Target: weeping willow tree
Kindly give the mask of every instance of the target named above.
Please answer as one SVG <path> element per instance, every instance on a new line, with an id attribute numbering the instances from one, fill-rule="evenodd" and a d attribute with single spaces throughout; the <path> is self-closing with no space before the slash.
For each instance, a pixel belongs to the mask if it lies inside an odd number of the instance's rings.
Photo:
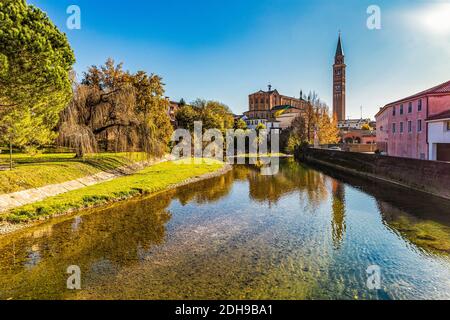
<path id="1" fill-rule="evenodd" d="M 93 132 L 86 122 L 85 115 L 85 110 L 83 110 L 86 105 L 87 99 L 89 95 L 89 88 L 85 86 L 77 86 L 74 92 L 74 96 L 68 107 L 61 113 L 60 118 L 59 136 L 57 141 L 59 145 L 65 146 L 73 149 L 76 151 L 77 157 L 81 157 L 87 153 L 92 153 L 97 151 L 97 145 L 94 133 Z"/>
<path id="2" fill-rule="evenodd" d="M 77 151 L 77 156 L 81 157 L 86 153 L 101 151 L 127 152 L 134 151 L 143 151 L 152 156 L 161 156 L 166 152 L 169 140 L 173 129 L 167 112 L 169 103 L 164 97 L 164 90 L 161 77 L 154 75 L 149 75 L 142 71 L 133 74 L 123 71 L 122 64 L 115 65 L 114 60 L 108 59 L 104 66 L 93 66 L 85 73 L 81 84 L 77 84 L 74 89 L 74 97 L 66 109 L 62 112 L 58 140 L 61 145 L 73 148 Z"/>

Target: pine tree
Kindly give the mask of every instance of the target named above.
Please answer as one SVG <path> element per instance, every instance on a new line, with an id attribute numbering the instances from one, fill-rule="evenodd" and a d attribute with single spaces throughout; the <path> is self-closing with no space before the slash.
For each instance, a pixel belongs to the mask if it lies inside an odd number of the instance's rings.
<path id="1" fill-rule="evenodd" d="M 59 113 L 71 99 L 72 91 L 69 73 L 75 61 L 74 55 L 65 35 L 58 30 L 45 13 L 36 7 L 27 5 L 25 0 L 1 0 L 0 5 L 0 125 L 4 142 L 19 147 L 27 145 L 41 145 L 52 141 L 55 136 L 53 130 L 58 122 Z"/>

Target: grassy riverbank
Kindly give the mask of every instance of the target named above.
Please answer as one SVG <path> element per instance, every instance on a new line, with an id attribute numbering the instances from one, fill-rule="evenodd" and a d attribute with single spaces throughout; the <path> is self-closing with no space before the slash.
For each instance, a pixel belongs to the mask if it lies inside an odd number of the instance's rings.
<path id="1" fill-rule="evenodd" d="M 65 213 L 72 210 L 87 208 L 107 203 L 127 199 L 139 195 L 144 195 L 154 193 L 206 174 L 216 172 L 224 167 L 223 163 L 211 160 L 206 160 L 198 164 L 186 160 L 161 163 L 147 168 L 134 174 L 84 188 L 65 193 L 54 197 L 51 197 L 39 202 L 14 209 L 7 213 L 0 215 L 0 219 L 12 223 L 27 222 Z"/>
<path id="2" fill-rule="evenodd" d="M 101 171 L 105 171 L 128 165 L 134 162 L 145 160 L 146 155 L 143 153 L 103 153 L 88 155 L 83 159 L 79 159 L 75 158 L 75 154 L 67 153 L 62 153 L 58 154 L 42 154 L 33 156 L 24 154 L 13 154 L 14 169 L 9 171 L 9 155 L 4 154 L 0 154 L 0 194 L 5 194 L 62 182 L 68 181 L 95 174 Z"/>

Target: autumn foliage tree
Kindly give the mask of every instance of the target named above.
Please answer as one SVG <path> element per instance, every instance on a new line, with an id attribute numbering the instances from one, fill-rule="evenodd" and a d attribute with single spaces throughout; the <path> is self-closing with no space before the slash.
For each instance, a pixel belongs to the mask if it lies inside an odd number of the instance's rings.
<path id="1" fill-rule="evenodd" d="M 204 130 L 211 129 L 217 129 L 223 132 L 227 129 L 230 129 L 234 127 L 234 118 L 232 113 L 228 106 L 220 102 L 201 99 L 197 99 L 189 105 L 187 105 L 179 109 L 176 115 L 177 122 L 179 127 L 193 131 L 195 121 L 201 121 Z"/>
<path id="2" fill-rule="evenodd" d="M 289 130 L 282 134 L 282 144 L 288 152 L 293 152 L 296 147 L 302 144 L 314 144 L 316 137 L 319 144 L 333 144 L 339 142 L 339 131 L 337 121 L 330 116 L 328 106 L 318 98 L 317 94 L 313 93 L 309 93 L 308 102 L 306 107 L 293 121 Z"/>

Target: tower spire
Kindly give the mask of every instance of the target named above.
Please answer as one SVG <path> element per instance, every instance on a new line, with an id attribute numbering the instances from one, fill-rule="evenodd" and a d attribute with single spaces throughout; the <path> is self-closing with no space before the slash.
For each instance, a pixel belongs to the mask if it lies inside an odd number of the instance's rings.
<path id="1" fill-rule="evenodd" d="M 336 56 L 342 56 L 344 55 L 342 47 L 341 35 L 341 31 L 339 31 L 338 43 L 336 51 Z"/>

